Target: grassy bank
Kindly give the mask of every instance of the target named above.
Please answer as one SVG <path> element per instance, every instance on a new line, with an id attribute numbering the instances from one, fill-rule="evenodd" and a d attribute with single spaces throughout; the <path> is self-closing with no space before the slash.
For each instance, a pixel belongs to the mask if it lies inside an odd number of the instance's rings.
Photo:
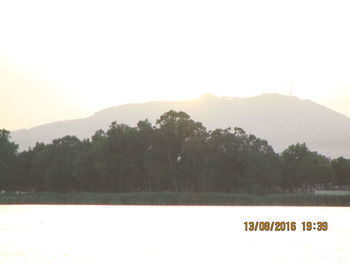
<path id="1" fill-rule="evenodd" d="M 309 193 L 283 194 L 259 195 L 238 194 L 224 193 L 133 193 L 126 193 L 122 194 L 110 193 L 52 193 L 50 192 L 17 194 L 8 192 L 0 194 L 0 204 L 100 204 L 123 205 L 249 205 L 265 205 L 302 206 L 350 206 L 350 196 L 328 196 L 316 195 Z"/>

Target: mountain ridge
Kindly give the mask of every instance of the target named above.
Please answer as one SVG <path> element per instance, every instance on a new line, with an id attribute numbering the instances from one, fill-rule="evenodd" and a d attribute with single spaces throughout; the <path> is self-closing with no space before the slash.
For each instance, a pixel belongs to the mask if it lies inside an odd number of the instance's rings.
<path id="1" fill-rule="evenodd" d="M 199 121 L 210 130 L 217 128 L 240 127 L 246 131 L 268 141 L 278 153 L 288 146 L 298 142 L 307 144 L 310 149 L 330 157 L 345 156 L 350 157 L 350 118 L 342 114 L 309 100 L 305 100 L 294 97 L 273 93 L 244 98 L 230 97 L 217 97 L 210 94 L 206 94 L 197 99 L 178 101 L 159 101 L 125 104 L 103 109 L 86 118 L 61 121 L 41 125 L 28 129 L 23 129 L 11 132 L 12 139 L 20 145 L 21 150 L 34 146 L 36 142 L 50 143 L 53 139 L 69 135 L 75 135 L 81 139 L 91 137 L 95 131 L 101 129 L 106 130 L 112 121 L 135 126 L 139 120 L 149 119 L 154 125 L 156 119 L 165 112 L 171 110 L 181 110 L 187 112 L 195 121 Z"/>

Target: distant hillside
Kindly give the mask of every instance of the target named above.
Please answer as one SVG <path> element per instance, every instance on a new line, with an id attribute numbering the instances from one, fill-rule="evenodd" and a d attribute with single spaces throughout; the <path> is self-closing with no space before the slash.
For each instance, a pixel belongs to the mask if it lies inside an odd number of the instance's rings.
<path id="1" fill-rule="evenodd" d="M 336 112 L 309 100 L 302 100 L 295 97 L 272 94 L 264 94 L 258 96 L 246 98 L 217 97 L 210 95 L 205 95 L 198 99 L 185 101 L 164 101 L 122 105 L 102 110 L 87 118 L 83 119 L 56 122 L 35 127 L 31 129 L 14 131 L 11 134 L 14 141 L 19 144 L 21 150 L 34 146 L 36 142 L 50 143 L 53 139 L 69 135 L 75 135 L 80 138 L 89 138 L 98 129 L 106 130 L 112 121 L 135 126 L 139 120 L 149 119 L 153 123 L 162 114 L 170 109 L 186 111 L 195 121 L 200 121 L 210 130 L 217 128 L 240 127 L 248 132 L 267 140 L 274 147 L 275 151 L 280 152 L 290 145 L 299 142 L 305 142 L 309 148 L 330 157 L 344 156 L 350 158 L 350 118 Z"/>

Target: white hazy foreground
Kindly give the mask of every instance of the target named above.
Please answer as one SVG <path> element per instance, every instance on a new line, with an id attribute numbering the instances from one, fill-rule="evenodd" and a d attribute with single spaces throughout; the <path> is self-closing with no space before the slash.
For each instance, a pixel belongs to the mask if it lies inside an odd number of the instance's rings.
<path id="1" fill-rule="evenodd" d="M 350 208 L 290 207 L 202 207 L 108 206 L 30 206 L 0 206 L 0 262 L 20 263 L 89 262 L 254 262 L 291 262 L 315 262 L 319 263 L 350 262 L 350 226 L 347 221 L 350 216 Z M 294 232 L 244 232 L 244 221 L 296 221 L 298 230 Z M 325 232 L 302 232 L 302 221 L 327 221 L 330 229 Z"/>

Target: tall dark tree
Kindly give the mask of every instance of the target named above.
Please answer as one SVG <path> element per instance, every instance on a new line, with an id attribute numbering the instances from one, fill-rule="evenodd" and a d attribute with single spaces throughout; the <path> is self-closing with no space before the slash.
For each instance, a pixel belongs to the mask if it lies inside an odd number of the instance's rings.
<path id="1" fill-rule="evenodd" d="M 19 161 L 21 169 L 21 179 L 18 183 L 18 185 L 21 185 L 23 190 L 30 191 L 43 191 L 48 190 L 47 188 L 46 181 L 50 171 L 53 159 L 53 154 L 52 150 L 49 145 L 45 145 L 44 143 L 37 143 L 33 149 L 29 149 L 28 151 L 24 151 L 19 154 Z"/>
<path id="2" fill-rule="evenodd" d="M 18 165 L 17 167 L 18 162 L 17 158 L 18 150 L 18 145 L 10 141 L 10 132 L 2 128 L 0 131 L 0 190 L 5 190 L 12 189 L 16 187 L 16 177 L 18 173 Z"/>
<path id="3" fill-rule="evenodd" d="M 348 185 L 350 185 L 350 160 L 342 157 L 339 157 L 339 158 L 332 160 L 332 166 L 336 179 L 334 183 L 341 186 Z"/>
<path id="4" fill-rule="evenodd" d="M 156 151 L 154 151 L 155 143 L 156 139 L 155 134 L 155 129 L 150 122 L 146 118 L 146 120 L 138 122 L 137 127 L 140 146 L 139 152 L 140 156 L 139 156 L 142 167 L 142 170 L 144 174 L 144 190 L 151 192 L 154 190 L 161 190 L 160 184 L 161 185 L 159 178 L 159 174 L 155 164 L 156 160 L 155 156 L 157 156 Z"/>
<path id="5" fill-rule="evenodd" d="M 260 193 L 270 191 L 278 185 L 279 175 L 279 157 L 268 144 L 266 141 L 259 139 L 252 135 L 248 135 L 242 128 L 235 128 L 233 133 L 228 129 L 218 129 L 211 132 L 208 141 L 210 158 L 207 163 L 208 165 L 207 172 L 209 172 L 211 178 L 211 185 L 214 191 L 235 192 L 243 191 L 253 193 Z"/>
<path id="6" fill-rule="evenodd" d="M 334 179 L 333 171 L 331 165 L 330 160 L 324 156 L 320 155 L 316 152 L 311 152 L 307 147 L 305 143 L 299 144 L 289 146 L 281 155 L 282 159 L 284 163 L 282 187 L 286 189 L 292 190 L 301 189 L 304 191 L 309 188 L 309 190 L 319 184 L 322 188 L 328 186 Z"/>
<path id="7" fill-rule="evenodd" d="M 55 139 L 51 145 L 48 145 L 48 150 L 52 157 L 52 161 L 46 176 L 45 185 L 48 190 L 66 192 L 71 191 L 75 191 L 80 190 L 77 180 L 74 176 L 74 168 L 76 160 L 81 148 L 81 141 L 77 137 L 73 136 L 66 136 L 59 139 Z"/>
<path id="8" fill-rule="evenodd" d="M 184 174 L 180 172 L 180 167 L 182 162 L 179 161 L 183 158 L 186 142 L 187 142 L 197 136 L 201 136 L 206 133 L 206 129 L 200 122 L 196 122 L 192 120 L 188 114 L 182 111 L 178 112 L 172 110 L 163 114 L 156 122 L 159 128 L 158 138 L 158 146 L 162 149 L 163 153 L 166 157 L 168 165 L 170 172 L 171 181 L 173 186 L 174 191 L 184 190 Z"/>
<path id="9" fill-rule="evenodd" d="M 107 136 L 107 141 L 102 147 L 100 155 L 102 158 L 99 159 L 98 171 L 104 182 L 104 186 L 110 191 L 120 192 L 141 191 L 144 189 L 144 185 L 143 156 L 143 149 L 137 129 L 124 124 L 119 124 L 113 122 L 106 134 Z"/>

